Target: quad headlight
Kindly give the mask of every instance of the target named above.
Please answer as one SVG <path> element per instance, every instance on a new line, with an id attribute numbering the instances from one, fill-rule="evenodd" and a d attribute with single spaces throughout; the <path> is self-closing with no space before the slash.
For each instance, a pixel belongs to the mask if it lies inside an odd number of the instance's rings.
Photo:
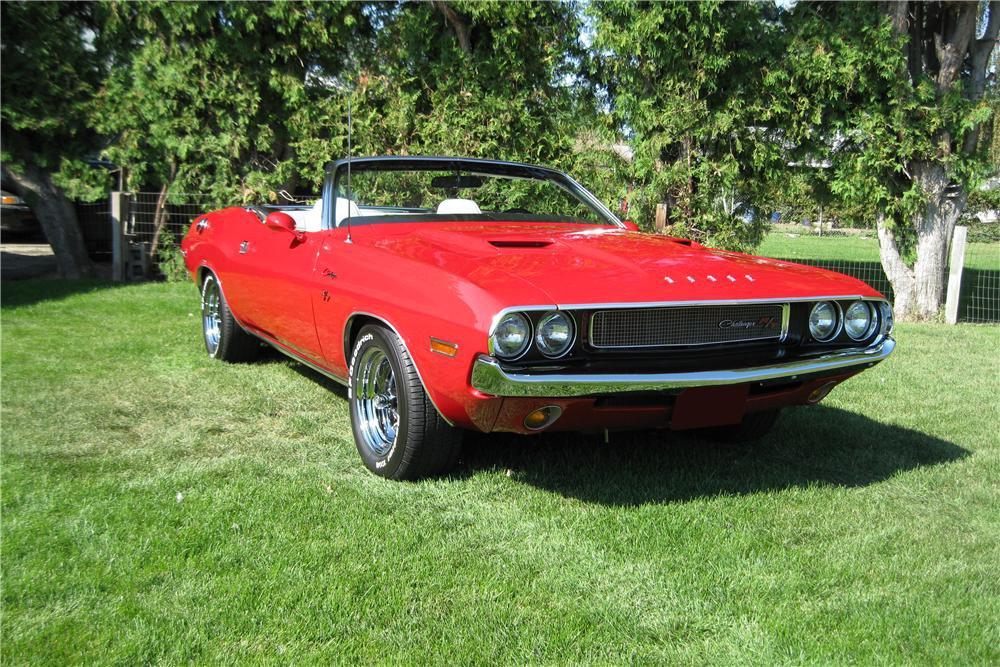
<path id="1" fill-rule="evenodd" d="M 814 304 L 809 316 L 809 329 L 810 333 L 814 339 L 821 342 L 825 342 L 833 338 L 837 334 L 839 321 L 837 307 L 833 302 L 825 301 Z"/>
<path id="2" fill-rule="evenodd" d="M 535 343 L 539 351 L 547 357 L 559 357 L 568 351 L 574 342 L 575 332 L 573 321 L 568 314 L 556 311 L 545 314 L 538 322 L 535 337 Z"/>
<path id="3" fill-rule="evenodd" d="M 531 340 L 531 327 L 527 318 L 522 313 L 512 312 L 504 315 L 497 324 L 491 338 L 493 352 L 501 358 L 512 359 L 520 356 L 525 352 Z"/>
<path id="4" fill-rule="evenodd" d="M 873 306 L 868 302 L 858 300 L 851 303 L 847 308 L 844 315 L 844 328 L 849 337 L 853 340 L 858 341 L 862 340 L 870 336 L 874 329 L 876 323 L 876 319 Z"/>

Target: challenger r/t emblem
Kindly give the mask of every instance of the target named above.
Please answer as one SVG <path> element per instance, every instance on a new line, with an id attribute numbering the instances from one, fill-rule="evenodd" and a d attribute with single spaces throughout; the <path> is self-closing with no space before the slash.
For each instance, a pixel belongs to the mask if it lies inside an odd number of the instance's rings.
<path id="1" fill-rule="evenodd" d="M 765 316 L 755 321 L 749 320 L 741 320 L 725 319 L 719 322 L 717 326 L 721 329 L 748 329 L 757 328 L 772 329 L 778 327 L 778 323 L 777 318 L 770 316 Z"/>

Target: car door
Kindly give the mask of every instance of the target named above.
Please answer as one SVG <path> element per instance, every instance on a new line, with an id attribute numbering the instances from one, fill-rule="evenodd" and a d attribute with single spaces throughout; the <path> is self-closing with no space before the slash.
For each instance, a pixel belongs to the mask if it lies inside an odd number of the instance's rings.
<path id="1" fill-rule="evenodd" d="M 274 229 L 262 225 L 240 241 L 240 254 L 243 259 L 242 297 L 252 318 L 249 324 L 263 334 L 303 357 L 318 361 L 322 356 L 313 314 L 312 295 L 319 290 L 319 277 L 315 275 L 316 258 L 327 231 L 307 232 L 298 237 L 284 230 Z"/>

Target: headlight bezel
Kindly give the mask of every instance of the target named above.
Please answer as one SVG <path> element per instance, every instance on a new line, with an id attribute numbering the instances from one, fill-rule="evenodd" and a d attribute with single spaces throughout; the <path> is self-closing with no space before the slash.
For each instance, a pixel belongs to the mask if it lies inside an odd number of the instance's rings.
<path id="1" fill-rule="evenodd" d="M 577 330 L 575 319 L 569 311 L 555 310 L 544 313 L 540 318 L 535 325 L 532 339 L 534 347 L 540 354 L 549 359 L 557 359 L 562 357 L 569 353 L 573 348 L 576 342 Z M 542 340 L 542 334 L 543 328 L 548 321 L 555 318 L 562 318 L 566 321 L 569 335 L 563 348 L 554 352 L 548 351 L 543 347 Z"/>
<path id="2" fill-rule="evenodd" d="M 894 329 L 894 318 L 893 305 L 887 301 L 883 300 L 878 302 L 878 317 L 879 321 L 878 326 L 881 336 L 885 337 L 891 335 Z"/>
<path id="3" fill-rule="evenodd" d="M 808 314 L 806 323 L 809 334 L 814 341 L 821 343 L 828 343 L 834 341 L 839 335 L 842 329 L 844 320 L 842 310 L 840 304 L 835 300 L 822 300 L 814 303 L 810 309 Z M 834 324 L 828 335 L 821 337 L 814 332 L 812 322 L 813 314 L 819 306 L 827 305 L 831 306 L 833 313 Z"/>
<path id="4" fill-rule="evenodd" d="M 869 339 L 875 332 L 878 327 L 878 320 L 877 307 L 873 302 L 865 300 L 857 300 L 850 303 L 843 312 L 843 328 L 845 333 L 852 341 L 859 342 Z M 848 314 L 857 306 L 861 306 L 866 310 L 868 317 L 867 323 L 861 334 L 857 336 L 853 334 L 848 323 Z"/>
<path id="5" fill-rule="evenodd" d="M 521 358 L 531 349 L 534 337 L 534 327 L 531 319 L 526 313 L 519 311 L 510 311 L 504 313 L 497 318 L 496 323 L 493 327 L 489 337 L 489 351 L 491 355 L 505 361 L 514 361 Z M 509 355 L 504 353 L 497 341 L 497 335 L 504 323 L 509 318 L 519 318 L 524 324 L 526 328 L 526 335 L 523 343 L 517 352 Z"/>

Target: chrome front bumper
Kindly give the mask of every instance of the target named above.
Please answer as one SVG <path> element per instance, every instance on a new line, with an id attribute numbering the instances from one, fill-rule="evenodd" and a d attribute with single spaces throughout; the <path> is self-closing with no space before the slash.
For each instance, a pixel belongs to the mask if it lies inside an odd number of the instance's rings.
<path id="1" fill-rule="evenodd" d="M 775 365 L 740 369 L 673 373 L 629 374 L 533 374 L 504 371 L 496 359 L 481 354 L 474 363 L 471 382 L 474 388 L 486 394 L 507 397 L 569 397 L 640 391 L 674 390 L 695 387 L 744 383 L 780 379 L 792 380 L 802 376 L 841 370 L 864 369 L 887 358 L 896 347 L 893 338 L 887 338 L 867 348 L 846 350 Z"/>

